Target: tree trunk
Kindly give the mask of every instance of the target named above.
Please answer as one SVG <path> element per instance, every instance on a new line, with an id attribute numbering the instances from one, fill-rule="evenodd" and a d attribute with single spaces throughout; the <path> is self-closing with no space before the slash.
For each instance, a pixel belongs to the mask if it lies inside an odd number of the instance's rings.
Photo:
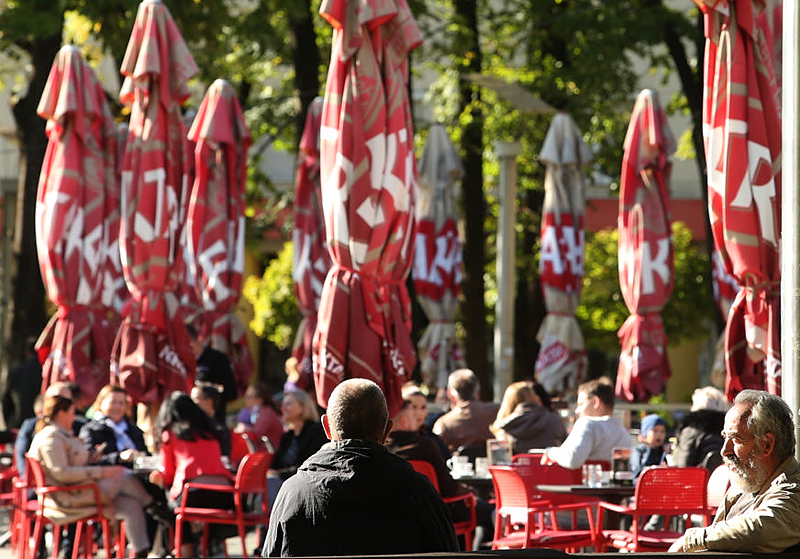
<path id="1" fill-rule="evenodd" d="M 45 293 L 38 262 L 35 233 L 35 213 L 38 182 L 46 148 L 45 122 L 36 112 L 52 64 L 61 45 L 60 28 L 58 35 L 35 39 L 29 49 L 33 70 L 27 94 L 13 108 L 20 150 L 20 190 L 17 200 L 14 253 L 16 274 L 13 279 L 12 296 L 9 307 L 13 316 L 8 344 L 7 363 L 16 363 L 22 359 L 27 336 L 38 336 L 46 324 L 48 317 L 45 310 Z"/>
<path id="2" fill-rule="evenodd" d="M 321 59 L 317 45 L 311 9 L 311 4 L 309 0 L 305 0 L 306 9 L 302 18 L 291 22 L 291 31 L 295 44 L 293 61 L 295 73 L 294 81 L 300 103 L 296 121 L 296 146 L 298 146 L 304 129 L 307 110 L 314 98 L 319 95 L 320 88 L 319 75 L 319 68 L 321 64 Z"/>
<path id="3" fill-rule="evenodd" d="M 537 216 L 539 225 L 534 224 L 524 229 L 518 254 L 525 254 L 524 258 L 517 258 L 518 263 L 523 263 L 524 269 L 518 269 L 517 278 L 517 291 L 515 306 L 514 344 L 515 348 L 514 371 L 514 380 L 529 380 L 533 378 L 540 346 L 536 336 L 546 313 L 538 270 L 538 263 L 533 260 L 534 248 L 539 240 L 541 225 L 541 212 L 545 191 L 530 189 L 525 194 L 525 203 L 531 213 Z"/>
<path id="4" fill-rule="evenodd" d="M 462 203 L 465 220 L 465 236 L 463 250 L 463 272 L 461 309 L 462 319 L 466 333 L 465 356 L 467 364 L 476 374 L 482 387 L 481 396 L 485 399 L 492 398 L 492 383 L 489 375 L 487 359 L 487 334 L 483 276 L 486 252 L 484 226 L 486 207 L 483 191 L 483 116 L 479 108 L 468 108 L 474 100 L 480 100 L 480 89 L 462 78 L 460 82 L 460 111 L 470 110 L 471 119 L 463 131 L 461 148 L 465 173 L 462 182 Z M 469 60 L 466 73 L 480 73 L 482 68 L 477 17 L 477 0 L 456 0 L 455 5 L 457 19 L 464 21 L 470 40 L 465 52 L 457 54 L 464 60 Z"/>

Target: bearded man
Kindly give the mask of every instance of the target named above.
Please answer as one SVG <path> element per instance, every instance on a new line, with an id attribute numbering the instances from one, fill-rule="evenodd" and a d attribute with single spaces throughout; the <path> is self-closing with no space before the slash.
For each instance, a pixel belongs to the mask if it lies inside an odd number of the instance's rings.
<path id="1" fill-rule="evenodd" d="M 724 442 L 721 454 L 730 474 L 732 484 L 711 525 L 703 528 L 691 528 L 669 548 L 672 553 L 707 550 L 767 553 L 800 550 L 800 466 L 795 458 L 795 431 L 792 413 L 785 401 L 778 396 L 755 390 L 744 390 L 735 398 L 733 407 L 726 413 L 723 434 Z"/>

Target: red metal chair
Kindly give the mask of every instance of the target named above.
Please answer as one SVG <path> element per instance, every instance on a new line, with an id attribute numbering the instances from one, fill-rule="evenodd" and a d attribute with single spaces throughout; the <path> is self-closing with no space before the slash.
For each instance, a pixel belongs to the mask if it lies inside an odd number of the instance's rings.
<path id="1" fill-rule="evenodd" d="M 495 535 L 492 545 L 493 549 L 530 548 L 539 547 L 572 550 L 595 546 L 595 525 L 591 502 L 564 503 L 554 506 L 551 502 L 531 492 L 529 483 L 515 466 L 489 466 L 495 490 L 496 506 Z M 559 527 L 556 511 L 582 510 L 586 512 L 588 523 L 588 529 L 567 529 Z M 550 520 L 550 525 L 546 526 L 541 520 L 536 520 L 545 514 Z"/>
<path id="2" fill-rule="evenodd" d="M 176 556 L 181 557 L 180 552 L 184 523 L 193 522 L 205 524 L 201 543 L 204 555 L 208 557 L 208 524 L 217 524 L 236 525 L 242 546 L 242 551 L 246 555 L 245 526 L 256 526 L 259 530 L 267 525 L 269 519 L 267 493 L 267 472 L 274 455 L 264 451 L 246 455 L 239 464 L 234 486 L 225 486 L 188 482 L 184 484 L 180 506 L 175 508 L 175 542 Z M 186 500 L 191 489 L 201 489 L 220 492 L 233 493 L 234 509 L 187 507 Z M 260 496 L 259 510 L 251 511 L 247 510 L 247 498 L 252 495 Z"/>
<path id="3" fill-rule="evenodd" d="M 243 458 L 249 454 L 256 452 L 256 448 L 251 438 L 244 433 L 236 433 L 231 430 L 231 454 L 230 458 L 232 467 L 237 468 Z"/>
<path id="4" fill-rule="evenodd" d="M 476 518 L 476 500 L 474 495 L 470 492 L 462 495 L 441 498 L 446 504 L 463 503 L 469 512 L 469 517 L 467 520 L 454 522 L 455 533 L 464 537 L 465 547 L 465 551 L 471 551 L 477 523 Z M 431 463 L 421 460 L 407 460 L 416 471 L 426 475 L 438 492 L 440 491 L 436 471 Z"/>
<path id="5" fill-rule="evenodd" d="M 93 528 L 94 524 L 101 524 L 103 532 L 103 543 L 106 553 L 106 559 L 111 559 L 112 553 L 112 545 L 110 535 L 110 523 L 108 518 L 104 516 L 98 486 L 94 483 L 88 483 L 64 486 L 46 486 L 41 466 L 37 460 L 26 454 L 26 478 L 32 481 L 37 495 L 38 505 L 34 512 L 34 547 L 31 554 L 26 554 L 29 546 L 27 540 L 22 542 L 23 552 L 22 557 L 38 557 L 39 548 L 43 541 L 44 527 L 49 524 L 53 526 L 53 559 L 57 557 L 61 535 L 60 525 L 54 522 L 46 516 L 43 501 L 46 496 L 56 494 L 60 492 L 71 492 L 83 489 L 91 489 L 94 494 L 96 510 L 91 514 L 77 520 L 73 548 L 72 558 L 77 559 L 81 543 L 83 544 L 84 556 L 88 559 L 94 556 L 94 548 Z"/>
<path id="6" fill-rule="evenodd" d="M 557 464 L 541 465 L 541 454 L 519 454 L 512 457 L 512 466 L 523 478 L 532 498 L 541 502 L 547 502 L 556 512 L 563 511 L 570 511 L 572 518 L 571 529 L 578 529 L 578 513 L 587 510 L 592 510 L 585 507 L 596 507 L 600 500 L 596 498 L 590 498 L 563 493 L 543 492 L 537 489 L 537 485 L 541 484 L 558 485 L 579 485 L 583 482 L 581 469 L 570 469 L 564 468 Z M 587 464 L 600 464 L 603 468 L 610 469 L 610 461 L 587 461 Z M 553 518 L 551 514 L 543 519 Z"/>
<path id="7" fill-rule="evenodd" d="M 632 516 L 631 530 L 614 529 L 598 531 L 598 551 L 604 551 L 609 547 L 631 552 L 660 551 L 666 550 L 684 533 L 670 530 L 666 526 L 661 530 L 643 530 L 644 525 L 651 515 L 661 515 L 665 525 L 671 516 L 685 516 L 698 515 L 703 518 L 704 525 L 708 525 L 710 521 L 707 496 L 708 470 L 700 467 L 676 467 L 657 466 L 647 468 L 641 473 L 635 491 L 633 503 L 627 506 L 601 502 L 599 507 L 597 525 L 603 527 L 605 510 Z"/>

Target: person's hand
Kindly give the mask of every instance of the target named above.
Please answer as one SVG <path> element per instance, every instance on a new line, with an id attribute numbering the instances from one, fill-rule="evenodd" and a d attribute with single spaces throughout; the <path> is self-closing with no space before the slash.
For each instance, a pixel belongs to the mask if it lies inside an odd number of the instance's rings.
<path id="1" fill-rule="evenodd" d="M 148 477 L 149 481 L 155 485 L 163 488 L 164 480 L 163 473 L 159 470 L 151 471 Z"/>
<path id="2" fill-rule="evenodd" d="M 102 477 L 107 478 L 114 478 L 121 477 L 125 472 L 125 467 L 121 466 L 102 466 Z"/>
<path id="3" fill-rule="evenodd" d="M 89 462 L 97 462 L 102 456 L 107 445 L 104 441 L 103 443 L 96 445 L 90 456 Z"/>
<path id="4" fill-rule="evenodd" d="M 541 465 L 549 465 L 554 463 L 554 461 L 553 460 L 549 458 L 547 450 L 547 448 L 543 453 L 540 461 Z"/>
<path id="5" fill-rule="evenodd" d="M 672 544 L 668 550 L 669 553 L 683 552 L 684 548 L 684 540 L 685 540 L 684 536 L 681 536 Z"/>
<path id="6" fill-rule="evenodd" d="M 119 453 L 119 460 L 123 462 L 132 462 L 139 454 L 139 452 L 133 449 L 125 449 Z"/>

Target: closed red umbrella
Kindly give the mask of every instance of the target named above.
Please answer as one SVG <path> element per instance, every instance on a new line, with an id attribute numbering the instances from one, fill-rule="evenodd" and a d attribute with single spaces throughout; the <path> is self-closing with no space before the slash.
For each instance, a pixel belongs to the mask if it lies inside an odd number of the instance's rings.
<path id="1" fill-rule="evenodd" d="M 114 123 L 104 92 L 91 68 L 85 63 L 78 47 L 66 46 L 59 51 L 51 69 L 38 109 L 38 114 L 47 120 L 48 144 L 38 186 L 35 225 L 40 268 L 47 295 L 59 307 L 40 338 L 40 347 L 46 355 L 42 370 L 43 389 L 57 381 L 66 380 L 78 382 L 87 400 L 93 399 L 102 385 L 107 382 L 110 353 L 110 337 L 105 319 L 106 310 L 100 303 L 103 271 L 106 265 L 105 232 L 106 203 L 112 199 L 117 187 L 115 179 L 116 140 Z"/>
<path id="2" fill-rule="evenodd" d="M 332 53 L 323 105 L 320 149 L 322 196 L 327 238 L 333 261 L 323 289 L 314 344 L 315 377 L 318 402 L 324 407 L 333 388 L 347 377 L 366 377 L 381 385 L 393 415 L 401 406 L 400 386 L 409 378 L 417 359 L 410 336 L 411 308 L 405 281 L 410 269 L 413 248 L 415 195 L 417 184 L 412 125 L 408 95 L 408 53 L 421 42 L 419 31 L 405 0 L 367 0 L 363 2 L 325 0 L 319 11 L 334 28 Z"/>
<path id="3" fill-rule="evenodd" d="M 726 393 L 731 400 L 741 389 L 754 388 L 780 394 L 780 260 L 779 256 L 781 179 L 780 168 L 781 146 L 781 128 L 778 93 L 773 64 L 773 54 L 761 26 L 766 24 L 763 14 L 764 2 L 696 1 L 704 12 L 706 40 L 704 103 L 704 125 L 709 184 L 709 211 L 713 237 L 726 271 L 736 279 L 740 287 L 729 314 L 726 329 Z"/>
<path id="4" fill-rule="evenodd" d="M 420 369 L 425 383 L 441 392 L 446 389 L 449 372 L 464 366 L 463 354 L 456 338 L 455 322 L 462 274 L 461 245 L 456 224 L 456 210 L 454 193 L 455 183 L 464 175 L 460 158 L 443 125 L 435 124 L 430 127 L 420 161 L 420 193 L 417 208 L 417 231 L 412 275 L 417 298 L 429 321 L 428 325 L 417 344 L 420 357 Z"/>
<path id="5" fill-rule="evenodd" d="M 303 389 L 311 389 L 313 385 L 312 350 L 313 337 L 317 324 L 317 314 L 323 285 L 332 261 L 326 243 L 321 197 L 320 180 L 320 144 L 319 140 L 323 99 L 317 96 L 308 108 L 303 134 L 300 141 L 295 183 L 292 272 L 295 292 L 302 318 L 293 352 L 301 375 L 296 384 Z"/>
<path id="6" fill-rule="evenodd" d="M 240 338 L 234 338 L 235 307 L 240 297 L 244 270 L 244 236 L 245 188 L 248 150 L 252 142 L 239 102 L 230 83 L 217 79 L 208 89 L 187 136 L 195 145 L 194 181 L 187 216 L 186 239 L 189 256 L 189 273 L 194 279 L 195 291 L 203 307 L 203 338 L 211 341 L 212 346 L 229 356 L 238 385 L 243 393 L 249 381 L 253 365 L 246 338 L 242 347 Z"/>
<path id="7" fill-rule="evenodd" d="M 670 373 L 666 350 L 667 340 L 660 313 L 671 293 L 673 285 L 673 250 L 668 204 L 668 184 L 671 165 L 669 158 L 676 148 L 656 92 L 644 89 L 637 98 L 625 140 L 621 178 L 618 222 L 619 238 L 618 262 L 620 285 L 623 297 L 631 315 L 617 332 L 622 346 L 617 378 L 616 394 L 627 401 L 645 401 L 651 396 L 662 392 L 664 384 Z"/>
<path id="8" fill-rule="evenodd" d="M 124 319 L 115 339 L 113 378 L 140 402 L 157 402 L 173 390 L 186 390 L 192 385 L 195 365 L 181 311 L 175 293 L 184 277 L 181 237 L 188 199 L 186 132 L 183 124 L 180 104 L 190 96 L 186 81 L 197 72 L 197 67 L 166 6 L 158 0 L 145 0 L 140 5 L 121 69 L 125 78 L 120 95 L 121 101 L 132 108 L 122 173 L 120 240 L 121 262 L 131 298 L 123 311 Z"/>
<path id="9" fill-rule="evenodd" d="M 584 235 L 585 189 L 583 169 L 593 159 L 574 120 L 567 113 L 557 113 L 551 123 L 540 154 L 540 160 L 546 165 L 545 194 L 542 212 L 540 269 L 540 277 L 547 314 L 536 336 L 541 345 L 535 368 L 538 379 L 548 391 L 561 391 L 577 387 L 587 366 L 584 339 L 574 314 L 579 301 L 584 270 Z"/>

